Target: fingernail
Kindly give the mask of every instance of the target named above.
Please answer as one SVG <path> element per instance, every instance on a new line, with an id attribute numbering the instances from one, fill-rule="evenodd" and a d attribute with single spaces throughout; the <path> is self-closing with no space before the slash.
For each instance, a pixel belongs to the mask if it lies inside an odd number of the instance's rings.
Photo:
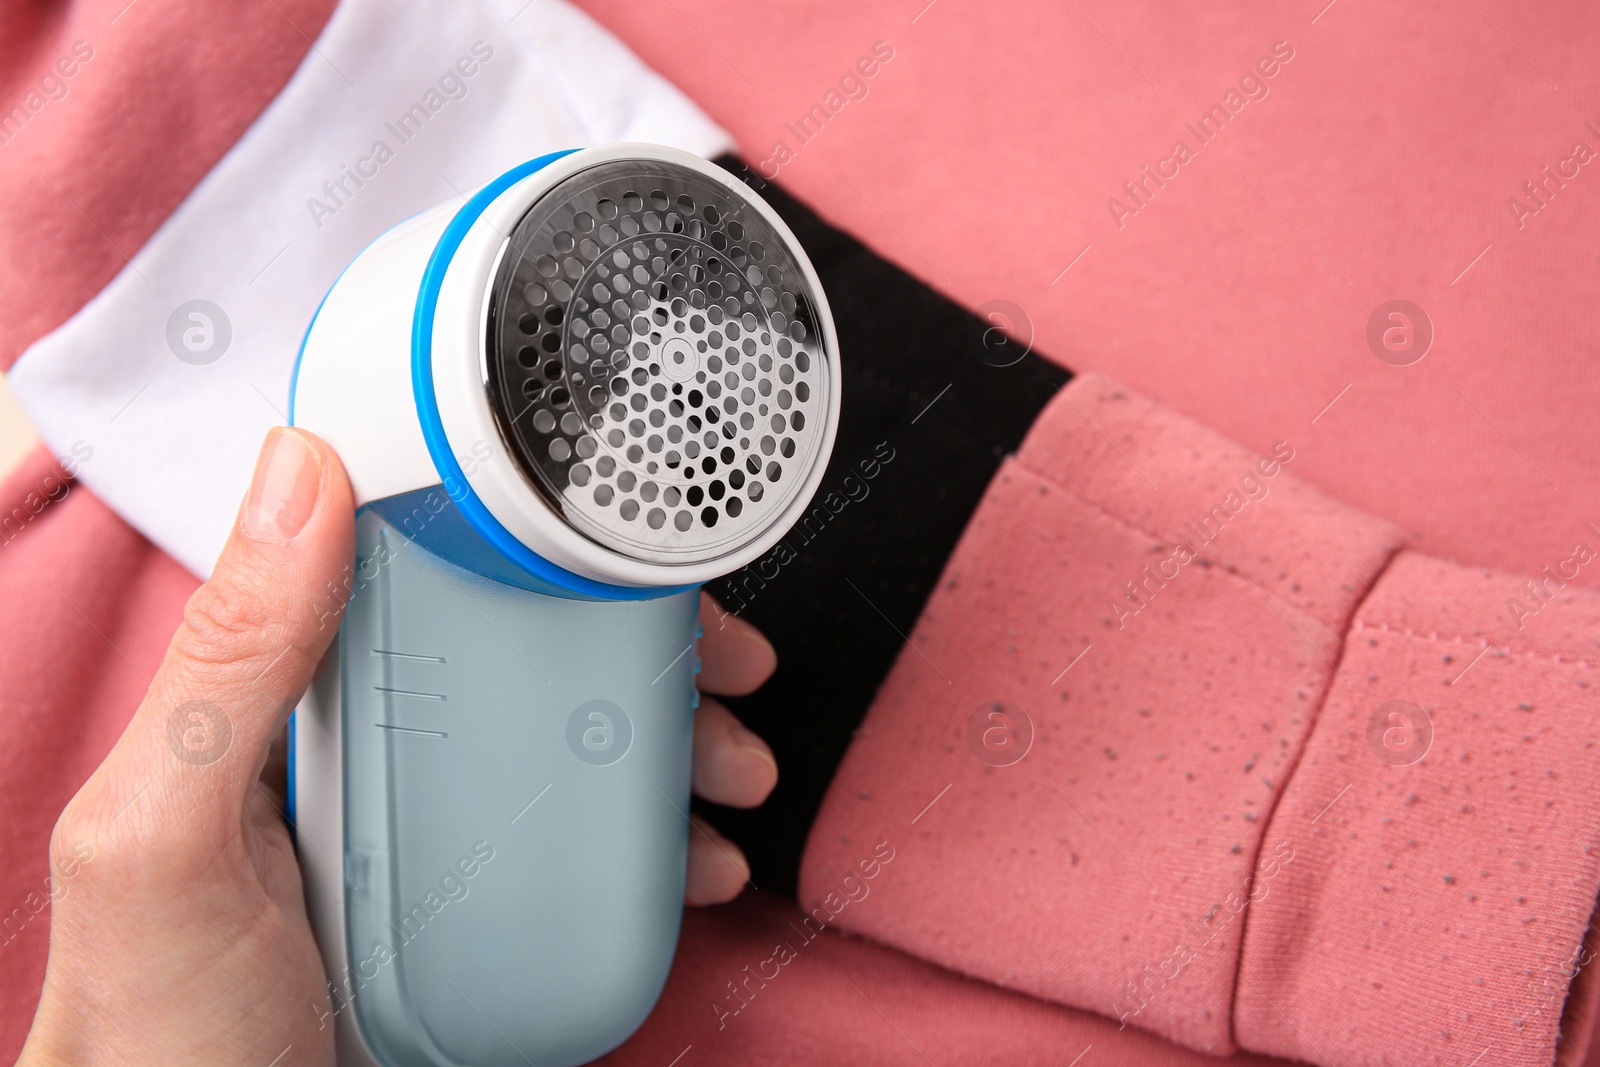
<path id="1" fill-rule="evenodd" d="M 256 540 L 282 543 L 295 538 L 313 512 L 319 492 L 321 472 L 321 457 L 302 435 L 286 428 L 274 428 L 268 435 L 261 451 L 243 513 L 244 532 Z"/>
<path id="2" fill-rule="evenodd" d="M 757 756 L 777 770 L 776 760 L 770 748 L 760 736 L 741 724 L 735 723 L 730 729 L 732 740 L 743 751 Z"/>
<path id="3" fill-rule="evenodd" d="M 731 615 L 727 617 L 732 620 L 732 629 L 739 634 L 741 639 L 758 649 L 771 654 L 775 657 L 775 651 L 770 642 L 759 628 L 752 623 L 737 616 Z"/>

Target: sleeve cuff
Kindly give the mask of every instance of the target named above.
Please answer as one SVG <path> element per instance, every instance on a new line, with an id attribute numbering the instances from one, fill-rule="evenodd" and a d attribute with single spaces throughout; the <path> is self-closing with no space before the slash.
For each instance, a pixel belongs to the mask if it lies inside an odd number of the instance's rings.
<path id="1" fill-rule="evenodd" d="M 1097 376 L 1083 375 L 1062 392 L 994 480 L 838 772 L 813 831 L 802 868 L 801 903 L 824 919 L 971 976 L 1111 1017 L 1205 1052 L 1257 1051 L 1334 1064 L 1466 1062 L 1489 1046 L 1504 1063 L 1552 1063 L 1565 1005 L 1568 1055 L 1583 1055 L 1595 1004 L 1577 953 L 1600 889 L 1600 769 L 1586 682 L 1600 636 L 1595 596 L 1552 586 L 1537 620 L 1507 610 L 1521 582 L 1399 552 L 1397 529 L 1328 498 L 1293 476 L 1293 441 L 1252 452 Z M 853 904 L 846 883 L 860 851 L 883 840 L 898 848 L 896 882 Z M 1401 699 L 1418 707 L 1407 729 L 1432 724 L 1431 747 L 1415 762 L 1385 710 L 1369 743 L 1375 711 Z"/>
<path id="2" fill-rule="evenodd" d="M 1342 664 L 1299 765 L 1269 826 L 1265 848 L 1293 851 L 1296 861 L 1253 908 L 1245 937 L 1235 1011 L 1237 1041 L 1251 1050 L 1336 1064 L 1474 1062 L 1548 1067 L 1555 1062 L 1583 1063 L 1593 1025 L 1596 995 L 1585 940 L 1600 887 L 1600 767 L 1593 682 L 1600 644 L 1600 596 L 1549 583 L 1536 614 L 1524 580 L 1405 552 L 1392 562 L 1358 610 L 1348 633 Z"/>

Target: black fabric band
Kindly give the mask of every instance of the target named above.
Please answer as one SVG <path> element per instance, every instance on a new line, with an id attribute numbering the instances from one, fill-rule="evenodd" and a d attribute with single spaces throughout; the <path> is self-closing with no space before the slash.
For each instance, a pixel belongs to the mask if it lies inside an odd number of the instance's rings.
<path id="1" fill-rule="evenodd" d="M 780 766 L 779 786 L 763 808 L 746 812 L 697 801 L 695 807 L 746 851 L 757 887 L 793 896 L 807 834 L 839 762 L 1002 458 L 1017 447 L 1041 410 L 1071 375 L 868 250 L 732 156 L 716 161 L 755 187 L 793 230 L 817 269 L 836 321 L 843 366 L 842 419 L 829 471 L 805 519 L 763 559 L 708 586 L 726 608 L 762 628 L 779 652 L 779 670 L 757 694 L 725 701 L 737 716 L 771 744 Z M 1001 319 L 1016 319 L 1015 309 L 1003 308 Z M 971 711 L 951 706 L 952 717 Z"/>

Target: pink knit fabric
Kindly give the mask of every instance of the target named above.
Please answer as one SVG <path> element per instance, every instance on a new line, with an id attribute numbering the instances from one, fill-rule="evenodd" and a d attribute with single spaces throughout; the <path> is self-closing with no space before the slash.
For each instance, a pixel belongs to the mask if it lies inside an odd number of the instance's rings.
<path id="1" fill-rule="evenodd" d="M 1551 1063 L 1566 993 L 1600 884 L 1600 760 L 1593 709 L 1582 704 L 1600 633 L 1600 596 L 1565 590 L 1518 637 L 1505 601 L 1520 583 L 1396 551 L 1397 530 L 1326 498 L 1295 476 L 1290 442 L 1260 457 L 1097 376 L 1081 376 L 1062 392 L 991 487 L 833 783 L 806 853 L 801 900 L 850 929 L 951 968 L 1221 1054 L 1240 1047 L 1335 1065 L 1464 1063 L 1492 1044 L 1509 1064 Z M 871 907 L 838 909 L 842 884 L 867 842 L 894 841 L 898 867 Z M 1368 717 L 1398 698 L 1417 702 L 1399 735 L 1385 711 L 1370 743 Z M 1438 733 L 1426 758 L 1409 767 L 1425 721 Z"/>
<path id="2" fill-rule="evenodd" d="M 1405 553 L 1392 564 L 1357 612 L 1334 685 L 1303 759 L 1268 829 L 1266 849 L 1292 851 L 1296 857 L 1250 914 L 1235 1011 L 1240 1044 L 1302 1060 L 1369 1064 L 1380 1049 L 1400 1064 L 1448 1063 L 1549 1064 L 1571 977 L 1593 952 L 1583 946 L 1600 881 L 1600 716 L 1600 595 L 1554 589 L 1547 606 L 1518 629 L 1507 603 L 1523 594 L 1522 580 Z M 1426 757 L 1413 765 L 1392 765 L 1371 757 L 1368 722 L 1374 710 L 1400 699 L 1419 707 L 1434 739 Z M 1573 1004 L 1563 1062 L 1577 1062 L 1592 1027 L 1594 997 L 1588 993 Z"/>
<path id="3" fill-rule="evenodd" d="M 746 1067 L 787 1067 L 794 1064 L 971 1067 L 1217 1067 L 1220 1061 L 1131 1028 L 1119 1031 L 1114 1021 L 1054 1005 L 967 978 L 867 940 L 839 936 L 832 927 L 820 934 L 793 902 L 751 892 L 730 906 L 689 911 L 664 997 L 637 1035 L 601 1062 L 608 1067 L 663 1067 L 713 1064 Z M 859 899 L 848 908 L 875 909 L 886 903 L 876 896 L 903 875 L 897 858 L 854 892 Z M 1226 1067 L 1268 1067 L 1283 1061 L 1242 1053 L 1225 1061 Z M 866 843 L 856 861 L 873 855 L 873 843 Z"/>

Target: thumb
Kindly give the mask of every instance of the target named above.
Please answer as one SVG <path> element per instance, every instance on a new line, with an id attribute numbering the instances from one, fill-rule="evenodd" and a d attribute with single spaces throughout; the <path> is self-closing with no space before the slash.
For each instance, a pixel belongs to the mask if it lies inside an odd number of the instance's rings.
<path id="1" fill-rule="evenodd" d="M 147 788 L 156 804 L 182 816 L 191 833 L 200 829 L 193 820 L 216 819 L 218 828 L 236 827 L 244 799 L 260 774 L 270 746 L 303 693 L 336 632 L 347 596 L 354 546 L 353 500 L 344 469 L 329 445 L 303 430 L 276 427 L 266 436 L 245 501 L 210 579 L 190 597 L 180 625 L 143 701 L 102 771 L 121 786 L 118 793 Z"/>

